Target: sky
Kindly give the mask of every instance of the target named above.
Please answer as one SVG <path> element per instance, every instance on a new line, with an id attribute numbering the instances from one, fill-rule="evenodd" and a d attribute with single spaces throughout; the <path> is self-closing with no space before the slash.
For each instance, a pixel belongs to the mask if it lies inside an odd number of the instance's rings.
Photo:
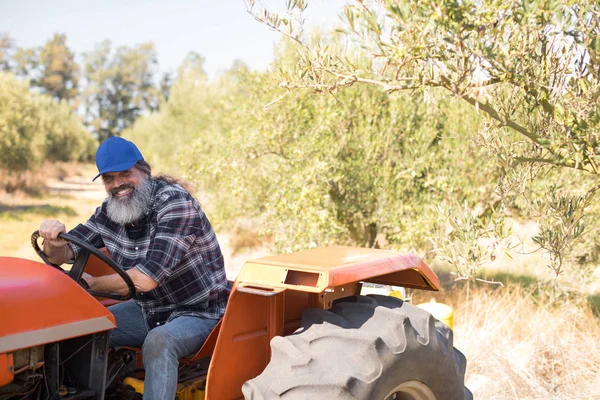
<path id="1" fill-rule="evenodd" d="M 67 45 L 78 54 L 93 50 L 95 45 L 106 39 L 110 39 L 115 47 L 123 45 L 131 46 L 149 41 L 155 43 L 161 72 L 174 72 L 189 52 L 194 51 L 206 58 L 205 69 L 210 77 L 229 68 L 236 59 L 240 59 L 252 68 L 265 70 L 273 58 L 275 44 L 281 39 L 281 34 L 256 21 L 246 10 L 246 4 L 241 0 L 115 0 L 0 0 L 0 33 L 8 33 L 18 46 L 27 48 L 41 46 L 55 33 L 64 33 L 67 37 Z M 338 15 L 345 0 L 311 0 L 305 15 L 308 25 L 330 26 L 337 25 L 339 21 Z M 285 0 L 262 0 L 270 9 L 285 11 Z"/>

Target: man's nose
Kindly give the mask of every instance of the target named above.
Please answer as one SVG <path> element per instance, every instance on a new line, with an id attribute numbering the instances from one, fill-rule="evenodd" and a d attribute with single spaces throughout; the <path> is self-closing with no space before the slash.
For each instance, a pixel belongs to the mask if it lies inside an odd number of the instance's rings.
<path id="1" fill-rule="evenodd" d="M 120 187 L 126 181 L 123 179 L 124 178 L 119 176 L 114 179 L 114 183 L 115 187 Z"/>

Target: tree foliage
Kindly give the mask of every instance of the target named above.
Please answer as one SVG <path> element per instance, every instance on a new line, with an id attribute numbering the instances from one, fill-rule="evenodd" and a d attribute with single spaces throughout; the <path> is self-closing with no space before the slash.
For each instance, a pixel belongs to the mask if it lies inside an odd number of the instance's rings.
<path id="1" fill-rule="evenodd" d="M 216 91 L 221 90 L 214 85 L 209 87 L 206 74 L 202 68 L 204 60 L 201 56 L 195 53 L 190 53 L 182 63 L 178 70 L 178 79 L 169 86 L 168 100 L 159 108 L 161 112 L 139 118 L 132 127 L 126 130 L 122 135 L 137 143 L 144 143 L 145 156 L 153 166 L 162 170 L 174 172 L 181 171 L 180 159 L 183 150 L 188 149 L 199 136 L 210 136 L 211 124 L 222 115 L 211 112 L 213 108 L 217 106 L 220 101 Z"/>
<path id="2" fill-rule="evenodd" d="M 153 43 L 146 43 L 132 47 L 120 46 L 113 53 L 110 41 L 104 41 L 94 51 L 84 54 L 85 60 L 85 76 L 88 84 L 84 92 L 84 102 L 86 110 L 86 123 L 98 137 L 101 141 L 112 136 L 119 136 L 123 130 L 129 127 L 140 115 L 158 109 L 160 102 L 160 94 L 153 81 L 156 67 L 156 54 Z"/>
<path id="3" fill-rule="evenodd" d="M 475 167 L 476 157 L 463 164 L 453 164 L 452 159 L 465 153 L 479 153 L 477 149 L 459 142 L 468 136 L 464 128 L 474 124 L 473 116 L 456 108 L 454 104 L 444 102 L 443 107 L 428 107 L 420 99 L 409 96 L 391 96 L 368 87 L 352 89 L 337 96 L 315 98 L 305 92 L 287 96 L 263 111 L 259 108 L 273 98 L 278 90 L 271 86 L 268 97 L 263 92 L 269 85 L 270 76 L 249 75 L 244 77 L 249 105 L 240 112 L 232 110 L 233 116 L 245 123 L 233 128 L 218 147 L 224 150 L 220 157 L 202 158 L 203 151 L 195 153 L 193 159 L 205 167 L 198 170 L 198 177 L 212 178 L 224 191 L 243 198 L 244 202 L 239 209 L 246 213 L 259 212 L 267 215 L 268 232 L 273 234 L 281 248 L 288 250 L 331 244 L 350 244 L 373 247 L 389 247 L 408 249 L 427 249 L 437 212 L 436 205 L 448 200 L 478 202 L 477 194 L 457 185 L 456 177 L 479 182 L 483 188 L 487 186 L 475 172 L 486 167 Z M 449 108 L 454 111 L 454 120 L 450 120 Z"/>
<path id="4" fill-rule="evenodd" d="M 89 161 L 92 157 L 96 142 L 89 133 L 83 127 L 80 119 L 72 113 L 71 107 L 65 102 L 59 102 L 46 95 L 29 92 L 29 84 L 25 81 L 18 80 L 14 75 L 6 72 L 0 72 L 0 168 L 15 171 L 22 171 L 39 166 L 44 161 Z"/>
<path id="5" fill-rule="evenodd" d="M 59 100 L 65 100 L 72 103 L 79 94 L 79 66 L 75 60 L 75 55 L 66 44 L 66 34 L 55 34 L 43 47 L 25 48 L 19 48 L 7 34 L 3 34 L 0 40 L 0 68 L 28 80 L 31 85 Z"/>
<path id="6" fill-rule="evenodd" d="M 79 66 L 74 59 L 74 54 L 66 45 L 66 36 L 63 34 L 55 34 L 52 39 L 48 40 L 45 45 L 41 50 L 39 55 L 40 75 L 35 84 L 41 88 L 46 93 L 59 100 L 73 101 L 79 94 Z"/>
<path id="7" fill-rule="evenodd" d="M 349 2 L 342 11 L 347 27 L 340 30 L 350 43 L 355 42 L 372 54 L 371 62 L 366 67 L 353 64 L 343 50 L 336 52 L 319 44 L 304 47 L 296 67 L 279 71 L 287 87 L 311 87 L 321 91 L 331 91 L 357 83 L 366 83 L 379 86 L 389 92 L 427 87 L 441 87 L 471 104 L 490 117 L 495 126 L 512 128 L 526 139 L 528 144 L 517 161 L 533 161 L 581 169 L 597 173 L 598 145 L 596 138 L 600 116 L 598 108 L 600 51 L 598 36 L 600 25 L 600 8 L 596 2 L 526 1 L 521 0 L 473 2 L 396 1 L 390 0 L 373 3 L 363 1 Z M 282 24 L 278 16 L 266 13 L 263 20 L 277 28 Z M 306 2 L 291 2 L 290 7 L 302 10 Z"/>
<path id="8" fill-rule="evenodd" d="M 21 78 L 28 80 L 31 86 L 60 100 L 65 100 L 72 104 L 74 110 L 83 111 L 85 124 L 102 140 L 115 135 L 119 135 L 140 116 L 158 109 L 162 100 L 167 98 L 174 78 L 170 73 L 163 74 L 158 82 L 154 81 L 157 70 L 156 52 L 152 43 L 145 43 L 131 47 L 123 46 L 113 49 L 110 41 L 105 41 L 98 45 L 94 51 L 83 54 L 83 78 L 84 88 L 80 87 L 81 71 L 75 55 L 66 44 L 67 39 L 65 34 L 55 34 L 43 47 L 21 48 L 5 33 L 0 38 L 0 69 L 8 71 Z"/>
<path id="9" fill-rule="evenodd" d="M 500 173 L 497 194 L 501 201 L 495 206 L 495 213 L 500 216 L 513 206 L 516 194 L 526 197 L 528 209 L 537 209 L 542 228 L 535 241 L 549 254 L 549 266 L 559 275 L 576 241 L 581 239 L 586 212 L 599 187 L 596 179 L 586 179 L 582 188 L 555 188 L 556 199 L 537 203 L 527 196 L 527 188 L 534 177 L 557 168 L 581 170 L 597 176 L 600 164 L 600 145 L 598 139 L 600 128 L 600 7 L 597 1 L 525 0 L 458 1 L 400 0 L 364 1 L 347 1 L 340 15 L 345 24 L 338 31 L 346 46 L 331 47 L 327 42 L 310 42 L 302 31 L 302 14 L 308 3 L 304 1 L 287 1 L 287 14 L 271 12 L 256 6 L 253 1 L 247 1 L 248 10 L 258 19 L 301 45 L 295 63 L 277 71 L 280 84 L 287 89 L 310 88 L 318 92 L 338 94 L 340 90 L 362 84 L 374 86 L 388 93 L 439 88 L 472 106 L 487 121 L 480 131 L 480 142 L 495 154 Z M 473 260 L 465 263 L 476 267 L 483 261 L 479 242 L 469 234 L 453 242 L 461 251 L 460 257 Z M 350 52 L 359 47 L 370 55 L 367 63 L 357 63 Z M 461 225 L 466 229 L 489 232 L 491 228 L 477 221 Z M 450 253 L 444 252 L 447 258 L 457 260 Z M 564 216 L 551 222 L 559 214 Z"/>
<path id="10" fill-rule="evenodd" d="M 10 37 L 5 32 L 0 35 L 0 70 L 6 71 L 10 70 L 10 64 L 11 52 L 13 47 L 13 43 Z"/>

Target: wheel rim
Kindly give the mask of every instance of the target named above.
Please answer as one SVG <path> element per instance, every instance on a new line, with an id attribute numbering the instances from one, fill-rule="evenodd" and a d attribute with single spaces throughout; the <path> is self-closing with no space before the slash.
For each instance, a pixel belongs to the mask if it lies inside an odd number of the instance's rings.
<path id="1" fill-rule="evenodd" d="M 420 381 L 412 380 L 403 383 L 392 390 L 389 393 L 383 400 L 436 400 L 435 395 L 429 387 Z"/>

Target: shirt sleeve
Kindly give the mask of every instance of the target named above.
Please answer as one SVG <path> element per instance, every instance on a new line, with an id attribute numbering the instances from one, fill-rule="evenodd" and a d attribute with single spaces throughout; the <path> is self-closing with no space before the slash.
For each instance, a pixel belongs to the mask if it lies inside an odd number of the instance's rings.
<path id="1" fill-rule="evenodd" d="M 180 194 L 173 194 L 159 200 L 156 207 L 157 223 L 155 234 L 149 244 L 149 249 L 144 260 L 134 267 L 151 278 L 160 285 L 170 277 L 180 265 L 182 260 L 192 245 L 196 242 L 198 237 L 204 234 L 204 214 L 191 198 Z"/>
<path id="2" fill-rule="evenodd" d="M 73 236 L 78 238 L 88 243 L 96 248 L 100 248 L 105 247 L 102 239 L 97 228 L 96 219 L 100 211 L 99 207 L 94 214 L 83 224 L 78 225 L 70 231 L 68 233 Z M 81 251 L 80 247 L 72 243 L 68 243 L 68 245 L 72 250 L 74 255 L 72 262 L 77 259 Z"/>

